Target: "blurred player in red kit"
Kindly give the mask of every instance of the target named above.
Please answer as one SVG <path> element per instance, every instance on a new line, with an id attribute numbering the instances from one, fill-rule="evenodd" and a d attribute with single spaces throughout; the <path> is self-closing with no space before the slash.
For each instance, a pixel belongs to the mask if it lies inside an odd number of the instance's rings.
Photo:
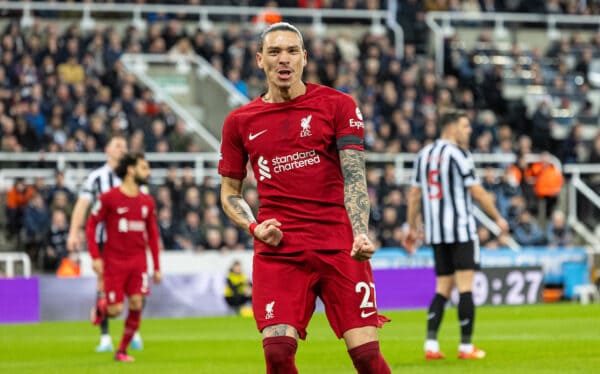
<path id="1" fill-rule="evenodd" d="M 268 89 L 265 94 L 229 114 L 223 126 L 219 172 L 222 176 L 221 198 L 224 211 L 239 226 L 244 228 L 254 236 L 253 281 L 253 310 L 258 329 L 262 332 L 267 373 L 297 373 L 295 358 L 298 338 L 305 339 L 307 325 L 313 313 L 317 296 L 323 300 L 330 325 L 338 338 L 343 338 L 357 373 L 390 373 L 390 369 L 380 351 L 376 328 L 385 317 L 378 315 L 375 297 L 375 287 L 369 260 L 376 250 L 368 235 L 369 200 L 367 194 L 363 148 L 364 128 L 361 112 L 351 97 L 333 89 L 319 85 L 304 83 L 301 79 L 307 56 L 302 36 L 297 28 L 287 23 L 275 23 L 261 34 L 256 57 L 258 65 L 266 74 Z M 248 160 L 257 178 L 257 186 L 261 205 L 256 219 L 241 193 Z"/>
<path id="2" fill-rule="evenodd" d="M 143 304 L 143 297 L 149 293 L 146 253 L 146 247 L 150 246 L 154 268 L 154 283 L 158 284 L 161 280 L 159 261 L 159 236 L 155 213 L 155 202 L 151 196 L 140 191 L 140 186 L 147 183 L 150 173 L 149 165 L 142 154 L 125 154 L 114 171 L 122 181 L 121 185 L 103 194 L 93 207 L 86 225 L 86 233 L 89 251 L 93 260 L 92 265 L 95 272 L 104 279 L 104 287 L 107 298 L 106 314 L 114 318 L 123 312 L 124 296 L 127 294 L 129 309 L 122 338 L 114 360 L 123 361 L 135 361 L 132 357 L 127 355 L 127 348 L 140 323 Z M 96 226 L 101 222 L 105 223 L 107 237 L 101 256 L 96 239 Z"/>

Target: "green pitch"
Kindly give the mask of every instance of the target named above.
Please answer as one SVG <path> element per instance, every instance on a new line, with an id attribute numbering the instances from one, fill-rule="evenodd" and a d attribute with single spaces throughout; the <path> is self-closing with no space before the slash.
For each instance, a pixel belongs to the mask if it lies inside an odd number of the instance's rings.
<path id="1" fill-rule="evenodd" d="M 141 332 L 146 346 L 143 352 L 130 351 L 137 361 L 133 363 L 118 363 L 113 361 L 110 353 L 93 353 L 99 331 L 86 322 L 48 323 L 29 325 L 0 325 L 0 373 L 41 373 L 45 374 L 58 373 L 156 373 L 160 374 L 209 373 L 264 373 L 261 341 L 252 319 L 236 317 L 193 319 L 143 320 Z M 448 359 L 436 362 L 424 362 L 422 348 L 425 326 L 425 311 L 385 312 L 392 320 L 381 332 L 382 350 L 394 373 L 511 373 L 594 373 L 600 368 L 600 305 L 559 304 L 516 307 L 482 307 L 477 310 L 475 343 L 489 354 L 483 361 L 460 361 L 456 359 L 458 332 L 455 309 L 448 309 L 440 333 L 440 343 Z M 307 341 L 299 343 L 297 365 L 301 373 L 355 373 L 342 341 L 337 341 L 328 326 L 324 315 L 318 313 L 311 322 Z M 112 340 L 117 344 L 122 330 L 122 319 L 111 323 Z"/>

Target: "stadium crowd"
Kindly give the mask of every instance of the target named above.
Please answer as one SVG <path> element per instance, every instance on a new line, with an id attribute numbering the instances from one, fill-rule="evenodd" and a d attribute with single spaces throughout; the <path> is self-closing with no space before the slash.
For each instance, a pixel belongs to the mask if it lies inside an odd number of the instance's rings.
<path id="1" fill-rule="evenodd" d="M 305 81 L 326 84 L 353 96 L 360 106 L 365 120 L 365 148 L 373 153 L 415 152 L 438 136 L 437 115 L 445 108 L 456 107 L 466 109 L 473 124 L 472 152 L 519 155 L 517 163 L 489 163 L 482 179 L 486 188 L 494 192 L 499 210 L 510 222 L 512 234 L 521 245 L 568 246 L 573 238 L 560 210 L 554 208 L 564 178 L 545 158 L 535 165 L 526 165 L 521 154 L 549 152 L 564 162 L 600 163 L 600 131 L 591 142 L 582 138 L 579 116 L 598 117 L 598 110 L 591 103 L 572 115 L 570 121 L 558 123 L 550 111 L 551 101 L 541 101 L 532 115 L 526 114 L 523 102 L 506 100 L 502 93 L 504 74 L 501 68 L 475 63 L 474 52 L 456 47 L 450 37 L 447 42 L 446 74 L 442 78 L 436 77 L 434 60 L 417 47 L 424 33 L 422 12 L 437 9 L 511 10 L 497 1 L 405 1 L 399 19 L 407 33 L 403 59 L 397 59 L 390 35 L 367 33 L 357 40 L 345 30 L 335 35 L 319 35 L 307 29 L 304 42 L 311 58 L 305 69 Z M 56 22 L 37 20 L 31 28 L 22 29 L 16 17 L 0 35 L 0 147 L 3 152 L 45 151 L 50 152 L 101 152 L 112 134 L 126 134 L 131 151 L 162 152 L 201 152 L 182 122 L 165 103 L 155 101 L 152 91 L 139 85 L 118 59 L 124 53 L 146 53 L 197 54 L 205 58 L 243 93 L 253 99 L 264 91 L 264 77 L 254 58 L 258 46 L 254 30 L 231 23 L 224 31 L 187 30 L 181 19 L 165 15 L 150 23 L 143 33 L 130 26 L 123 33 L 103 24 L 87 35 L 75 23 L 61 32 Z M 150 187 L 156 201 L 161 236 L 165 249 L 197 251 L 209 250 L 234 251 L 252 247 L 249 236 L 229 224 L 219 205 L 218 182 L 208 177 L 198 186 L 190 168 L 171 165 L 165 184 Z M 57 171 L 53 185 L 46 186 L 40 177 L 30 186 L 18 178 L 6 195 L 6 234 L 23 239 L 23 245 L 42 269 L 55 270 L 60 259 L 67 254 L 65 246 L 70 212 L 77 192 L 65 187 L 63 171 Z M 588 40 L 577 34 L 557 41 L 546 51 L 513 47 L 513 57 L 528 56 L 534 61 L 526 67 L 537 73 L 532 80 L 570 96 L 583 95 L 592 88 L 586 74 L 591 58 L 600 52 L 600 32 Z M 404 233 L 403 224 L 406 220 L 406 186 L 396 184 L 394 165 L 376 164 L 369 167 L 367 178 L 371 203 L 371 236 L 383 247 L 399 247 Z M 356 8 L 381 7 L 380 1 L 321 1 L 288 2 L 279 5 Z M 586 2 L 585 9 L 573 8 L 575 1 L 511 1 L 523 7 L 542 2 L 548 12 L 554 5 L 576 13 L 597 13 L 596 2 Z M 505 244 L 504 238 L 495 238 L 482 226 L 478 232 L 484 247 L 495 248 Z M 245 189 L 245 198 L 255 211 L 259 204 L 254 186 Z M 568 126 L 570 134 L 566 139 L 553 139 L 551 130 L 555 126 Z M 483 33 L 480 39 L 491 42 L 484 53 L 495 53 L 492 41 Z M 549 55 L 558 63 L 541 63 Z M 569 64 L 561 63 L 568 56 L 576 58 Z M 2 162 L 2 167 L 15 167 L 9 162 Z M 178 3 L 210 3 L 201 0 Z"/>

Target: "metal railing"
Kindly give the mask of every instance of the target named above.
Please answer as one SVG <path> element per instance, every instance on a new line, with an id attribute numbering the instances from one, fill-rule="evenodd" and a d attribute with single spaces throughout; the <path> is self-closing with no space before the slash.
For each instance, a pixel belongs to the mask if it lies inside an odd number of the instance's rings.
<path id="1" fill-rule="evenodd" d="M 29 277 L 31 276 L 31 262 L 29 257 L 26 253 L 20 252 L 0 252 L 0 266 L 4 263 L 4 271 L 0 270 L 0 278 L 5 277 L 11 278 L 16 276 Z M 18 267 L 17 264 L 22 263 L 22 271 L 18 274 L 15 272 Z"/>
<path id="2" fill-rule="evenodd" d="M 154 79 L 146 74 L 146 65 L 152 63 L 169 64 L 194 64 L 197 66 L 192 71 L 198 74 L 210 74 L 229 95 L 228 103 L 232 106 L 248 103 L 248 99 L 237 91 L 231 84 L 204 59 L 199 56 L 190 57 L 178 55 L 160 54 L 125 54 L 120 58 L 126 69 L 134 74 L 141 83 L 152 90 L 158 101 L 163 101 L 185 122 L 188 129 L 196 132 L 211 149 L 213 151 L 219 151 L 219 141 L 199 120 L 195 118 L 167 92 L 161 88 Z"/>
<path id="3" fill-rule="evenodd" d="M 0 152 L 0 165 L 4 162 L 14 162 L 28 164 L 43 162 L 46 168 L 12 168 L 0 167 L 0 189 L 5 190 L 10 187 L 16 177 L 22 177 L 30 181 L 37 176 L 45 179 L 47 183 L 53 183 L 54 170 L 61 170 L 65 172 L 65 184 L 71 188 L 78 188 L 84 181 L 91 169 L 83 165 L 93 163 L 99 166 L 106 162 L 106 155 L 102 153 L 36 153 L 32 152 L 22 153 L 16 153 Z M 206 176 L 218 177 L 217 166 L 219 154 L 214 152 L 198 153 L 173 152 L 171 153 L 146 153 L 145 157 L 151 163 L 156 162 L 166 164 L 186 164 L 192 166 L 196 183 L 201 184 Z M 153 168 L 151 182 L 163 183 L 168 173 L 168 168 Z"/>
<path id="4" fill-rule="evenodd" d="M 441 77 L 444 73 L 444 39 L 455 32 L 451 22 L 463 22 L 476 23 L 489 22 L 494 23 L 495 32 L 498 34 L 505 34 L 508 32 L 504 26 L 505 22 L 536 23 L 544 23 L 549 37 L 553 38 L 560 35 L 557 29 L 557 24 L 565 24 L 575 26 L 576 28 L 582 25 L 598 25 L 600 28 L 600 17 L 596 15 L 566 15 L 525 13 L 517 13 L 457 12 L 441 12 L 435 11 L 426 13 L 426 23 L 434 34 L 434 42 L 436 65 L 436 73 Z"/>
<path id="5" fill-rule="evenodd" d="M 575 231 L 579 235 L 591 245 L 593 246 L 596 252 L 600 252 L 600 239 L 594 231 L 594 227 L 590 229 L 578 216 L 578 194 L 586 198 L 589 203 L 593 204 L 596 208 L 600 209 L 600 196 L 581 179 L 580 175 L 585 174 L 600 175 L 600 164 L 594 164 L 572 165 L 565 165 L 565 173 L 572 174 L 568 188 L 568 213 L 567 217 L 569 224 Z"/>
<path id="6" fill-rule="evenodd" d="M 33 163 L 40 162 L 54 164 L 48 168 L 63 170 L 74 167 L 67 164 L 89 163 L 93 162 L 100 164 L 104 163 L 107 156 L 103 153 L 44 153 L 26 152 L 20 153 L 0 152 L 0 166 L 4 162 Z M 168 153 L 154 153 L 150 152 L 145 154 L 147 161 L 163 163 L 192 163 L 196 174 L 197 181 L 201 181 L 205 175 L 216 175 L 216 165 L 219 159 L 219 154 L 214 152 L 188 153 L 183 152 L 179 153 L 174 152 Z M 366 158 L 367 164 L 393 164 L 395 168 L 395 182 L 399 185 L 409 184 L 413 173 L 412 164 L 417 154 L 409 153 L 386 154 L 380 153 L 367 153 Z M 483 163 L 510 164 L 517 160 L 516 154 L 488 154 L 474 153 L 473 157 L 477 166 Z M 0 187 L 4 186 L 2 177 L 9 174 L 30 177 L 36 176 L 38 169 L 5 168 L 0 167 Z M 527 154 L 524 159 L 529 163 L 539 161 L 543 156 L 538 154 Z M 562 170 L 562 166 L 559 160 L 553 155 L 549 155 L 549 160 L 558 170 Z M 153 168 L 153 174 L 166 175 L 166 171 L 159 168 Z M 501 173 L 504 169 L 498 168 L 497 172 Z M 212 163 L 214 168 L 206 166 Z M 81 170 L 82 168 L 76 165 L 76 169 Z M 478 172 L 482 173 L 483 169 L 479 168 Z"/>
<path id="7" fill-rule="evenodd" d="M 81 12 L 82 16 L 81 25 L 83 29 L 90 29 L 95 26 L 94 13 L 132 14 L 132 24 L 144 26 L 145 22 L 141 16 L 146 13 L 165 13 L 194 15 L 198 17 L 198 24 L 203 30 L 213 26 L 209 16 L 230 16 L 251 17 L 261 14 L 266 9 L 262 7 L 236 6 L 201 6 L 162 4 L 149 4 L 127 3 L 115 5 L 111 3 L 96 3 L 90 2 L 82 3 L 36 2 L 22 1 L 14 2 L 0 1 L 0 7 L 4 10 L 23 10 L 23 15 L 21 21 L 22 26 L 31 26 L 33 22 L 32 11 L 72 11 Z M 401 26 L 397 22 L 395 14 L 385 10 L 359 10 L 322 8 L 318 9 L 294 8 L 277 8 L 277 12 L 284 17 L 296 17 L 310 19 L 315 30 L 324 30 L 323 18 L 344 20 L 357 19 L 370 21 L 372 31 L 378 33 L 385 32 L 383 25 L 388 26 L 394 34 L 394 40 L 397 57 L 401 58 L 403 51 L 403 34 Z M 388 0 L 389 5 L 396 2 Z"/>
<path id="8" fill-rule="evenodd" d="M 25 162 L 35 162 L 42 161 L 55 163 L 57 169 L 65 169 L 65 179 L 68 186 L 74 188 L 82 183 L 88 171 L 75 167 L 69 167 L 69 163 L 86 162 L 104 163 L 106 155 L 99 153 L 88 154 L 52 153 L 43 154 L 37 153 L 0 153 L 0 161 Z M 151 162 L 194 162 L 194 170 L 197 183 L 201 183 L 206 175 L 219 178 L 216 167 L 219 157 L 217 153 L 147 153 L 146 158 Z M 367 153 L 367 164 L 393 164 L 395 168 L 395 182 L 399 185 L 409 185 L 413 172 L 412 164 L 417 155 L 411 153 L 385 154 Z M 26 177 L 41 176 L 49 179 L 52 173 L 45 169 L 11 169 L 1 168 L 0 173 L 0 187 L 5 189 L 11 185 L 13 179 L 17 176 Z M 512 154 L 476 154 L 472 155 L 476 164 L 487 163 L 498 163 L 509 164 L 516 162 L 516 156 Z M 497 235 L 500 230 L 495 223 L 487 218 L 484 213 L 477 208 L 474 213 L 477 219 L 493 233 Z M 153 168 L 153 182 L 162 183 L 167 174 L 167 170 L 162 168 Z M 526 156 L 526 162 L 534 162 L 540 160 L 542 155 L 530 154 Z M 520 246 L 509 236 L 507 245 L 514 250 L 519 250 Z M 550 155 L 549 160 L 560 170 L 562 169 L 560 162 L 556 157 Z M 483 169 L 478 169 L 479 174 L 483 173 Z M 503 169 L 499 168 L 497 172 L 502 173 Z"/>

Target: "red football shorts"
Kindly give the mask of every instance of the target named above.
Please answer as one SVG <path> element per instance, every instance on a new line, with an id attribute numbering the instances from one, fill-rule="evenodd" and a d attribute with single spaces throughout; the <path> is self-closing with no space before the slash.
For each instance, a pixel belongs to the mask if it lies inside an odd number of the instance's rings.
<path id="1" fill-rule="evenodd" d="M 138 294 L 145 295 L 149 295 L 149 279 L 146 267 L 132 266 L 116 266 L 111 264 L 111 266 L 105 266 L 104 273 L 104 289 L 107 299 L 109 305 L 123 303 L 124 299 L 124 295 L 133 295 Z"/>
<path id="2" fill-rule="evenodd" d="M 344 332 L 350 329 L 367 326 L 378 326 L 378 316 L 375 299 L 375 290 L 370 262 L 360 262 L 353 259 L 347 251 L 312 251 L 279 254 L 275 253 L 255 253 L 253 260 L 253 310 L 258 329 L 262 332 L 265 327 L 278 324 L 287 324 L 296 328 L 301 338 L 305 339 L 307 326 L 314 311 L 317 295 L 321 298 L 325 306 L 326 315 L 331 326 L 337 337 L 341 338 Z"/>

